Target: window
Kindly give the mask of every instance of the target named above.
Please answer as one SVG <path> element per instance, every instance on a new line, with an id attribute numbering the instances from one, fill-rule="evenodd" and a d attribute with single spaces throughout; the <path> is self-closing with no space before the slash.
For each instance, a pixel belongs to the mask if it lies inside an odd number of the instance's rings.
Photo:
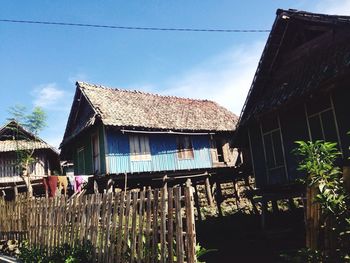
<path id="1" fill-rule="evenodd" d="M 308 102 L 306 106 L 306 111 L 309 128 L 310 138 L 312 141 L 321 140 L 335 142 L 339 142 L 337 133 L 336 122 L 333 109 L 331 97 L 329 96 L 321 96 Z"/>
<path id="2" fill-rule="evenodd" d="M 269 182 L 274 183 L 279 183 L 284 181 L 286 177 L 286 169 L 285 164 L 283 147 L 282 140 L 281 131 L 278 119 L 278 116 L 272 118 L 264 120 L 261 126 L 261 130 L 262 134 L 263 142 L 265 157 L 265 161 L 268 177 Z"/>
<path id="3" fill-rule="evenodd" d="M 191 140 L 189 136 L 182 136 L 177 138 L 177 147 L 178 153 L 177 151 L 178 159 L 193 159 L 194 157 L 193 147 L 192 144 Z"/>
<path id="4" fill-rule="evenodd" d="M 223 141 L 222 140 L 217 138 L 213 138 L 212 140 L 211 138 L 211 148 L 212 158 L 214 163 L 222 162 L 226 161 L 224 159 L 223 145 Z"/>
<path id="5" fill-rule="evenodd" d="M 97 133 L 91 136 L 92 140 L 91 138 L 92 144 L 92 150 L 93 166 L 93 170 L 96 175 L 99 171 L 100 173 L 100 156 L 99 141 L 99 137 Z"/>
<path id="6" fill-rule="evenodd" d="M 315 141 L 317 140 L 321 140 L 334 142 L 338 142 L 334 117 L 332 109 L 328 109 L 318 113 L 308 116 L 309 125 L 310 129 L 311 140 Z"/>
<path id="7" fill-rule="evenodd" d="M 142 135 L 129 135 L 130 151 L 131 157 L 131 161 L 146 161 L 151 160 L 151 156 L 148 136 Z"/>
<path id="8" fill-rule="evenodd" d="M 86 148 L 82 147 L 78 149 L 77 154 L 77 171 L 78 175 L 84 175 L 85 173 L 85 159 L 84 152 L 85 154 L 85 149 Z"/>

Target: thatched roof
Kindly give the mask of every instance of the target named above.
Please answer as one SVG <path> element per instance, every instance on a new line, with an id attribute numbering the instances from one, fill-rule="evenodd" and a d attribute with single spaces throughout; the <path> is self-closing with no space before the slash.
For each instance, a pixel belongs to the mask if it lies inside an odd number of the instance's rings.
<path id="1" fill-rule="evenodd" d="M 3 141 L 0 141 L 0 152 L 8 152 L 20 150 L 24 150 L 43 149 L 47 149 L 51 148 L 51 146 L 44 142 L 40 141 L 36 141 L 18 140 L 7 140 Z"/>
<path id="2" fill-rule="evenodd" d="M 50 149 L 58 155 L 58 150 L 51 146 L 41 139 L 23 127 L 15 121 L 11 121 L 0 128 L 0 152 L 12 152 L 20 150 L 29 150 Z"/>
<path id="3" fill-rule="evenodd" d="M 77 87 L 85 96 L 97 114 L 101 119 L 104 125 L 120 127 L 133 127 L 149 129 L 172 130 L 201 131 L 234 131 L 237 120 L 237 116 L 218 104 L 212 101 L 182 98 L 171 96 L 165 96 L 137 91 L 108 88 L 103 86 L 90 84 L 82 82 L 77 82 Z"/>
<path id="4" fill-rule="evenodd" d="M 329 87 L 329 83 L 336 79 L 349 74 L 350 56 L 350 17 L 344 16 L 317 14 L 302 11 L 290 10 L 277 10 L 277 16 L 263 52 L 248 95 L 242 111 L 239 123 L 240 128 L 254 118 L 267 112 L 272 111 L 295 101 L 300 101 Z"/>

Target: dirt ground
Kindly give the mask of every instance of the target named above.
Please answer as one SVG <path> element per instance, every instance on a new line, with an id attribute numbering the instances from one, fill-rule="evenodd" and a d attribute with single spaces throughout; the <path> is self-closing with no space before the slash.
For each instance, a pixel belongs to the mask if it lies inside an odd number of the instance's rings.
<path id="1" fill-rule="evenodd" d="M 267 231 L 263 232 L 260 226 L 260 217 L 256 215 L 240 214 L 238 213 L 220 218 L 210 218 L 201 222 L 196 222 L 197 237 L 197 241 L 202 246 L 208 249 L 217 249 L 217 251 L 208 253 L 201 260 L 208 263 L 216 263 L 263 262 L 283 262 L 279 255 L 283 252 L 303 247 L 305 242 L 304 235 L 303 209 L 297 209 L 293 211 L 287 211 L 270 214 L 267 219 Z"/>

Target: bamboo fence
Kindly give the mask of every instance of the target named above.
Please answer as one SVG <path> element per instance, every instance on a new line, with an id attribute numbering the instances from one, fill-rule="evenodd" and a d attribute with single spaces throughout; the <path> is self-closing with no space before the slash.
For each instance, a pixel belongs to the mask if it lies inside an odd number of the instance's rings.
<path id="1" fill-rule="evenodd" d="M 29 199 L 22 197 L 10 202 L 0 201 L 0 240 L 16 239 L 20 241 L 27 240 L 30 246 L 44 249 L 50 254 L 57 247 L 64 244 L 68 244 L 74 247 L 79 242 L 89 240 L 94 247 L 93 256 L 96 262 L 195 262 L 195 249 L 196 239 L 194 215 L 193 193 L 191 186 L 170 188 L 124 191 L 117 193 L 82 195 L 70 199 L 64 196 L 57 198 L 41 198 Z"/>

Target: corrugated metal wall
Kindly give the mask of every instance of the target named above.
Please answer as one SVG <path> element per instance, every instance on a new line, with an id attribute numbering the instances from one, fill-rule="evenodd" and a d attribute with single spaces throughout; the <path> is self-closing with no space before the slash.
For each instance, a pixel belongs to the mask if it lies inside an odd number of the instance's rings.
<path id="1" fill-rule="evenodd" d="M 176 152 L 177 147 L 176 142 L 176 136 L 172 135 L 153 134 L 149 135 L 149 139 L 151 154 L 151 161 L 131 161 L 130 157 L 129 138 L 127 134 L 123 134 L 112 130 L 107 131 L 108 154 L 106 156 L 109 173 L 141 172 L 154 171 L 170 171 L 186 169 L 208 168 L 212 167 L 210 152 L 209 136 L 193 136 L 191 137 L 194 150 L 194 159 L 178 160 Z"/>

